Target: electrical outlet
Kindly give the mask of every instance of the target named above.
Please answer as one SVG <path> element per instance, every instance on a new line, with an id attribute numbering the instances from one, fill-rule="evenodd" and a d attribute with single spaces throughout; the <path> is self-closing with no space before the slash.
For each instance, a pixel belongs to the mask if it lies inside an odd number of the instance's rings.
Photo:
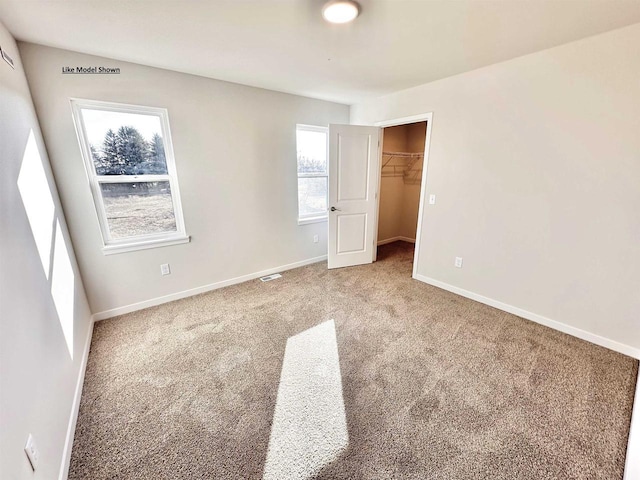
<path id="1" fill-rule="evenodd" d="M 462 268 L 463 264 L 463 258 L 461 257 L 455 257 L 455 264 L 454 262 L 455 267 L 460 268 Z"/>
<path id="2" fill-rule="evenodd" d="M 429 204 L 431 205 L 435 205 L 436 201 L 436 195 L 434 194 L 430 194 L 429 197 Z"/>
<path id="3" fill-rule="evenodd" d="M 319 237 L 317 234 L 313 236 L 313 241 L 314 243 L 318 243 L 319 241 Z"/>
<path id="4" fill-rule="evenodd" d="M 161 268 L 161 273 L 163 276 L 168 275 L 171 273 L 169 264 L 163 264 L 159 267 Z"/>
<path id="5" fill-rule="evenodd" d="M 35 471 L 37 467 L 39 458 L 39 452 L 36 444 L 32 434 L 29 434 L 26 444 L 24 449 L 33 470 Z"/>

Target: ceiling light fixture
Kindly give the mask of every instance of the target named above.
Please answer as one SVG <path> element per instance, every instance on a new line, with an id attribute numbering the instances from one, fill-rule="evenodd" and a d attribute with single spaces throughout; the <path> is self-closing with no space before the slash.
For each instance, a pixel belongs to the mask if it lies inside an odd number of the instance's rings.
<path id="1" fill-rule="evenodd" d="M 352 0 L 333 0 L 335 1 L 330 1 L 325 4 L 322 10 L 322 14 L 325 19 L 326 20 L 331 23 L 341 24 L 353 21 L 360 13 L 360 7 L 358 3 Z"/>

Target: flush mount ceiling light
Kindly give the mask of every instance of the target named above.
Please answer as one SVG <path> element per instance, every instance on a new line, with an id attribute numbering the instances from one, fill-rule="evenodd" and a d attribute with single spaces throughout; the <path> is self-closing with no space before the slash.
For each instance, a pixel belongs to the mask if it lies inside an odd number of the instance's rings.
<path id="1" fill-rule="evenodd" d="M 322 10 L 323 17 L 329 22 L 339 24 L 351 22 L 360 14 L 360 7 L 357 2 L 350 0 L 333 0 L 335 1 L 330 1 L 325 4 Z"/>

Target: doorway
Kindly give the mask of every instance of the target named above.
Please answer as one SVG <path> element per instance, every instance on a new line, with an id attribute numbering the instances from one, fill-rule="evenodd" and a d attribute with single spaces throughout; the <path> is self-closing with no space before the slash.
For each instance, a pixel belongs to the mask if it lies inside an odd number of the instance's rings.
<path id="1" fill-rule="evenodd" d="M 425 200 L 427 158 L 432 122 L 432 113 L 378 123 L 374 126 L 330 124 L 329 129 L 328 235 L 328 269 L 371 263 L 376 261 L 378 241 L 387 242 L 406 239 L 415 243 L 412 277 L 416 278 L 420 249 L 420 239 L 422 211 Z M 384 178 L 394 178 L 411 187 L 406 188 L 407 193 L 394 196 L 386 195 L 382 201 L 383 221 L 382 229 L 378 238 L 381 200 L 380 189 L 383 182 L 382 168 L 386 169 Z M 388 131 L 384 163 L 382 159 L 384 128 L 408 126 Z M 407 204 L 407 208 L 387 207 L 387 198 L 397 205 Z M 390 237 L 387 221 L 390 217 L 396 228 Z M 396 213 L 395 218 L 386 214 L 390 210 Z M 399 132 L 394 145 L 394 134 Z"/>
<path id="2" fill-rule="evenodd" d="M 420 221 L 423 202 L 422 196 L 425 185 L 426 156 L 428 152 L 428 143 L 430 131 L 431 114 L 418 118 L 399 119 L 382 124 L 382 146 L 381 151 L 377 238 L 377 247 L 395 242 L 406 242 L 415 244 L 413 276 L 415 276 L 418 260 Z"/>

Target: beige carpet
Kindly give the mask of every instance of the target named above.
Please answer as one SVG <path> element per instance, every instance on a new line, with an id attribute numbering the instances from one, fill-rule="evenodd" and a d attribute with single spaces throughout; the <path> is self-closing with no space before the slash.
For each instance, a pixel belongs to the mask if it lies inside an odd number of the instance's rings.
<path id="1" fill-rule="evenodd" d="M 262 479 L 269 449 L 270 473 L 284 470 L 277 454 L 286 455 L 287 429 L 276 425 L 272 440 L 272 422 L 293 417 L 291 394 L 308 389 L 288 385 L 313 376 L 289 371 L 283 360 L 294 369 L 298 363 L 329 385 L 306 400 L 313 399 L 337 415 L 325 434 L 331 439 L 341 414 L 345 419 L 336 449 L 307 476 L 320 479 L 622 479 L 638 363 L 630 358 L 411 279 L 413 246 L 399 242 L 379 248 L 379 261 L 372 265 L 328 271 L 324 262 L 283 273 L 283 278 L 267 283 L 253 281 L 97 323 L 92 342 L 70 468 L 70 479 L 147 479 L 180 478 Z M 317 333 L 323 335 L 318 353 L 287 341 L 299 337 L 306 342 Z M 295 361 L 307 352 L 308 360 Z"/>

